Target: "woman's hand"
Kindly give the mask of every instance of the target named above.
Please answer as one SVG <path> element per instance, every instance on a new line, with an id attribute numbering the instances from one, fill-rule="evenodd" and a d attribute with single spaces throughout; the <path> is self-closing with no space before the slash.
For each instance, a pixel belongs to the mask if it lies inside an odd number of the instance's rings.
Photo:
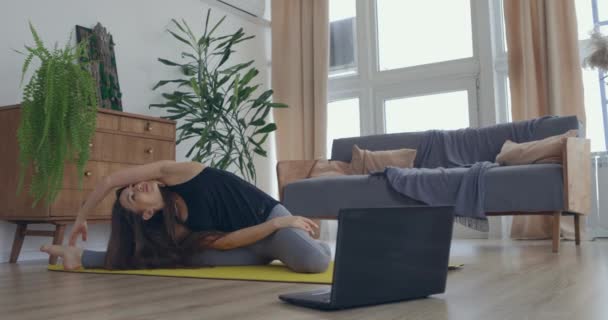
<path id="1" fill-rule="evenodd" d="M 315 233 L 315 230 L 318 230 L 319 226 L 316 223 L 309 219 L 301 216 L 283 216 L 272 219 L 271 220 L 274 226 L 278 229 L 290 227 L 299 228 L 303 230 L 308 232 L 312 237 Z"/>
<path id="2" fill-rule="evenodd" d="M 82 240 L 85 241 L 87 240 L 87 234 L 88 228 L 87 224 L 86 219 L 79 216 L 78 216 L 75 222 L 70 235 L 69 240 L 69 245 L 71 246 L 75 246 L 77 241 L 78 235 L 82 234 Z"/>

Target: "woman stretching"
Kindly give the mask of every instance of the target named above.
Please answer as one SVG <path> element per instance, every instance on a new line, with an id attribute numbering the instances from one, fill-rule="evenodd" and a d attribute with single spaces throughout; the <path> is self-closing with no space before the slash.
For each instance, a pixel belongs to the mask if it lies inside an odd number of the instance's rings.
<path id="1" fill-rule="evenodd" d="M 80 209 L 69 239 L 69 246 L 47 245 L 41 247 L 41 251 L 62 257 L 65 269 L 93 268 L 121 269 L 242 265 L 256 265 L 267 264 L 274 259 L 278 259 L 295 272 L 319 273 L 327 269 L 332 254 L 326 244 L 310 237 L 318 227 L 311 219 L 292 215 L 283 205 L 251 184 L 231 173 L 192 162 L 159 161 L 118 171 L 100 181 Z M 79 235 L 85 242 L 87 237 L 87 214 L 113 189 L 118 187 L 112 212 L 110 237 L 106 253 L 84 250 L 75 246 Z"/>

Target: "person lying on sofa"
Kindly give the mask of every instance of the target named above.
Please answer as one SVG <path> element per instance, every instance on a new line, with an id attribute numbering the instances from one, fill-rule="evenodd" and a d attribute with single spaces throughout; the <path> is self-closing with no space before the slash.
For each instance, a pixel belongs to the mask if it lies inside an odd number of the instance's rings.
<path id="1" fill-rule="evenodd" d="M 129 269 L 189 266 L 255 265 L 266 264 L 277 258 L 295 272 L 316 273 L 326 271 L 331 257 L 331 251 L 325 243 L 312 239 L 310 235 L 318 228 L 317 224 L 305 217 L 294 216 L 279 202 L 253 185 L 231 173 L 203 165 L 197 162 L 178 162 L 166 160 L 124 169 L 105 177 L 88 196 L 80 210 L 69 238 L 69 246 L 47 245 L 41 246 L 41 251 L 62 257 L 64 269 L 89 268 Z M 87 238 L 87 214 L 113 189 L 118 187 L 112 212 L 110 237 L 106 252 L 97 252 L 75 247 L 79 235 L 85 242 Z"/>

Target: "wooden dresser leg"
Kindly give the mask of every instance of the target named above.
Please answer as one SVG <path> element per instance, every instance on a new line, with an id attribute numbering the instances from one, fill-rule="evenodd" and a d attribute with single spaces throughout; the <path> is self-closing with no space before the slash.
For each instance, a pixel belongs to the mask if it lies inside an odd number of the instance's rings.
<path id="1" fill-rule="evenodd" d="M 56 245 L 62 245 L 63 243 L 64 234 L 66 226 L 65 224 L 57 224 L 56 227 L 53 238 L 53 244 Z M 53 265 L 57 263 L 57 258 L 59 257 L 50 254 L 49 259 L 49 264 Z"/>
<path id="2" fill-rule="evenodd" d="M 560 224 L 561 212 L 558 211 L 553 214 L 553 221 L 552 240 L 552 244 L 554 254 L 559 252 L 560 242 Z"/>
<path id="3" fill-rule="evenodd" d="M 578 247 L 580 244 L 580 215 L 575 213 L 574 216 L 575 237 L 575 243 Z"/>
<path id="4" fill-rule="evenodd" d="M 15 233 L 11 251 L 10 256 L 9 263 L 16 263 L 20 254 L 21 249 L 23 244 L 26 233 L 27 228 L 27 224 L 25 223 L 17 223 L 17 227 Z"/>

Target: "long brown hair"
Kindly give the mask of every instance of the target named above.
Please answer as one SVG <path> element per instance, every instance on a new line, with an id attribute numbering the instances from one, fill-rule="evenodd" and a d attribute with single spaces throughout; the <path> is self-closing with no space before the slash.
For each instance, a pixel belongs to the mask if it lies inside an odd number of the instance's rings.
<path id="1" fill-rule="evenodd" d="M 124 208 L 119 201 L 120 194 L 126 187 L 116 190 L 116 200 L 112 209 L 111 232 L 106 254 L 105 263 L 105 269 L 132 269 L 188 266 L 188 257 L 199 251 L 206 249 L 211 241 L 218 239 L 222 234 L 218 232 L 188 232 L 187 236 L 178 239 L 176 232 L 177 227 L 186 228 L 176 219 L 176 196 L 166 188 L 159 188 L 164 202 L 164 206 L 161 212 L 156 213 L 148 220 L 144 220 L 141 215 Z"/>

